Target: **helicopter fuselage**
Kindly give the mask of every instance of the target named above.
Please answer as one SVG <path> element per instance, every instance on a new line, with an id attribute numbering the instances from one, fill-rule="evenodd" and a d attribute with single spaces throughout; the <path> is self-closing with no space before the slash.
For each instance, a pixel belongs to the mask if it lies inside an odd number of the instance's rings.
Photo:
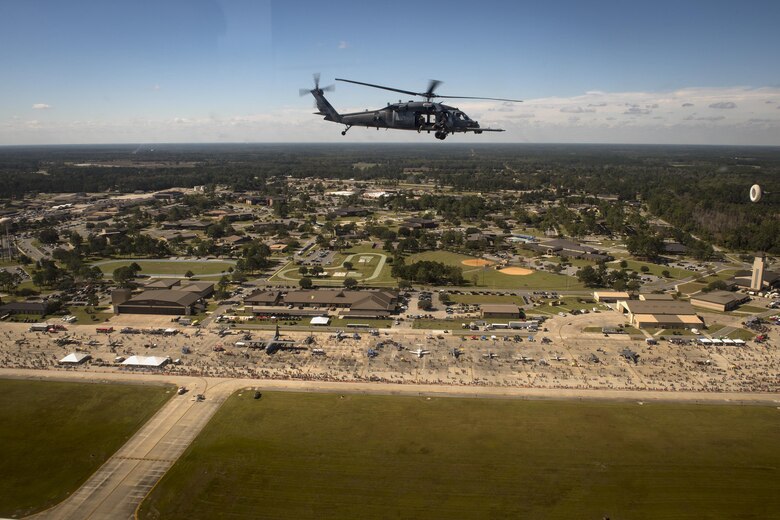
<path id="1" fill-rule="evenodd" d="M 481 134 L 479 123 L 471 119 L 463 112 L 457 108 L 434 102 L 426 102 L 410 101 L 388 104 L 385 108 L 360 112 L 340 114 L 342 123 L 348 126 L 362 126 L 370 128 L 387 128 L 433 132 L 449 133 L 473 131 Z"/>

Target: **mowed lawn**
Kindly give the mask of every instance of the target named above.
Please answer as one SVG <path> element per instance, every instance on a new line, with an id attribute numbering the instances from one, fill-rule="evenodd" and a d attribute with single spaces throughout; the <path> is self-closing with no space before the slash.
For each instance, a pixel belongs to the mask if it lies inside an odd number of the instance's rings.
<path id="1" fill-rule="evenodd" d="M 235 266 L 235 262 L 231 261 L 176 261 L 136 259 L 132 260 L 118 260 L 99 263 L 98 266 L 106 276 L 111 276 L 114 270 L 120 267 L 127 266 L 135 262 L 142 268 L 140 275 L 167 275 L 184 276 L 187 271 L 191 271 L 196 276 L 213 275 L 217 275 Z"/>
<path id="2" fill-rule="evenodd" d="M 250 390 L 231 397 L 141 506 L 141 518 L 364 519 L 386 518 L 465 519 L 528 518 L 698 519 L 715 518 L 777 518 L 780 513 L 780 452 L 776 444 L 780 430 L 780 417 L 775 407 L 602 402 L 538 401 L 319 394 L 265 393 L 255 401 Z"/>
<path id="3" fill-rule="evenodd" d="M 108 384 L 93 384 L 8 380 L 0 380 L 0 444 L 2 451 L 0 458 L 0 517 L 20 517 L 56 504 L 73 492 L 143 425 L 173 393 L 172 387 Z"/>
<path id="4" fill-rule="evenodd" d="M 492 288 L 497 289 L 542 289 L 547 290 L 580 289 L 585 287 L 576 278 L 544 271 L 536 271 L 529 275 L 521 276 L 505 274 L 491 267 L 477 267 L 464 265 L 461 261 L 477 259 L 475 257 L 444 251 L 435 251 L 414 254 L 404 259 L 407 264 L 422 261 L 437 261 L 448 265 L 462 268 L 464 280 L 468 286 Z"/>

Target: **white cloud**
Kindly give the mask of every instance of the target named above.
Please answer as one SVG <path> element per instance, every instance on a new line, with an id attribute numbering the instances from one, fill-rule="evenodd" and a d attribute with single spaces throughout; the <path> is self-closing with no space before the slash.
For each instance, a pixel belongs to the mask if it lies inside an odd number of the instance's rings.
<path id="1" fill-rule="evenodd" d="M 717 102 L 719 103 L 714 103 L 709 105 L 709 108 L 720 109 L 733 109 L 737 107 L 737 105 L 733 102 Z"/>
<path id="2" fill-rule="evenodd" d="M 160 86 L 159 84 L 156 84 L 152 86 L 152 90 L 157 91 L 159 91 L 161 87 Z"/>
<path id="3" fill-rule="evenodd" d="M 39 110 L 44 110 L 52 108 L 51 105 L 44 103 L 36 103 L 32 105 L 32 109 Z"/>
<path id="4" fill-rule="evenodd" d="M 766 88 L 731 87 L 727 88 L 690 88 L 664 92 L 591 92 L 573 96 L 528 99 L 513 112 L 501 111 L 507 108 L 502 102 L 464 100 L 456 105 L 484 127 L 503 128 L 507 132 L 477 136 L 457 134 L 448 138 L 448 142 L 551 142 L 721 144 L 780 145 L 780 119 L 777 112 L 778 104 L 766 104 L 766 99 L 780 99 L 780 87 Z M 292 106 L 280 107 L 257 113 L 241 112 L 216 114 L 181 111 L 176 116 L 158 117 L 152 112 L 132 118 L 114 117 L 87 119 L 83 116 L 61 121 L 27 121 L 9 116 L 0 119 L 0 142 L 7 144 L 162 142 L 426 142 L 428 135 L 414 132 L 369 130 L 355 127 L 345 137 L 341 136 L 342 127 L 312 115 L 309 100 L 304 99 Z M 734 103 L 734 108 L 719 113 L 705 107 L 719 103 Z M 360 111 L 365 107 L 343 105 L 334 99 L 333 104 L 341 112 Z M 694 112 L 693 105 L 706 108 Z M 598 110 L 588 107 L 599 104 Z"/>
<path id="5" fill-rule="evenodd" d="M 347 49 L 349 46 L 348 42 L 341 40 L 338 45 L 338 49 L 343 50 L 343 49 Z"/>
<path id="6" fill-rule="evenodd" d="M 560 107 L 560 112 L 565 113 L 579 114 L 584 113 L 592 113 L 596 111 L 593 109 L 587 109 L 580 106 L 566 106 L 561 108 Z"/>

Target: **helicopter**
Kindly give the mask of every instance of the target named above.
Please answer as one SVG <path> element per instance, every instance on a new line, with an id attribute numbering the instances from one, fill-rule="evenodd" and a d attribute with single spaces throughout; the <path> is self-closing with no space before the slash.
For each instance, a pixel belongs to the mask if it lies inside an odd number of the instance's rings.
<path id="1" fill-rule="evenodd" d="M 493 100 L 507 102 L 521 102 L 521 100 L 465 96 L 448 96 L 436 94 L 435 91 L 442 82 L 438 80 L 430 80 L 426 92 L 416 92 L 340 78 L 335 80 L 424 98 L 426 101 L 415 101 L 388 103 L 385 108 L 342 114 L 338 113 L 325 97 L 324 92 L 334 90 L 334 84 L 320 88 L 320 74 L 314 74 L 314 89 L 300 89 L 300 95 L 313 94 L 318 111 L 314 114 L 324 116 L 324 120 L 342 124 L 346 127 L 341 133 L 346 136 L 347 131 L 354 126 L 363 126 L 369 128 L 384 129 L 415 130 L 419 133 L 424 131 L 428 133 L 433 132 L 437 139 L 444 140 L 449 134 L 472 132 L 479 134 L 486 132 L 504 132 L 503 128 L 482 128 L 477 121 L 471 119 L 462 110 L 431 100 L 437 98 Z"/>

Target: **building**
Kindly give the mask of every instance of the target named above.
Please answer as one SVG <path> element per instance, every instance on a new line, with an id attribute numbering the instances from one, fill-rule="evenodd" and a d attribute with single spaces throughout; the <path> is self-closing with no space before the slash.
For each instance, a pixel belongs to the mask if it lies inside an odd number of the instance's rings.
<path id="1" fill-rule="evenodd" d="M 599 262 L 604 262 L 613 260 L 612 256 L 601 252 L 593 247 L 583 245 L 573 241 L 562 239 L 555 239 L 536 244 L 529 243 L 525 247 L 537 252 L 548 255 L 555 255 L 566 258 L 583 259 Z"/>
<path id="2" fill-rule="evenodd" d="M 201 299 L 209 296 L 214 293 L 214 285 L 212 282 L 198 281 L 192 281 L 185 279 L 172 279 L 165 278 L 150 281 L 143 285 L 143 288 L 148 291 L 161 290 L 167 290 L 193 292 L 198 294 Z"/>
<path id="3" fill-rule="evenodd" d="M 597 291 L 593 293 L 594 301 L 602 303 L 614 303 L 621 300 L 626 300 L 630 299 L 630 295 L 626 292 L 612 291 Z"/>
<path id="4" fill-rule="evenodd" d="M 11 302 L 4 305 L 0 306 L 0 315 L 11 314 L 15 314 L 38 315 L 42 317 L 46 315 L 48 311 L 49 305 L 47 302 L 39 301 L 21 301 L 17 302 Z"/>
<path id="5" fill-rule="evenodd" d="M 273 306 L 278 305 L 281 298 L 281 291 L 262 291 L 262 290 L 249 295 L 244 301 L 244 305 L 255 306 Z"/>
<path id="6" fill-rule="evenodd" d="M 729 311 L 750 300 L 749 296 L 745 294 L 719 290 L 715 290 L 710 292 L 700 292 L 696 293 L 691 296 L 690 303 L 695 306 L 722 312 Z"/>
<path id="7" fill-rule="evenodd" d="M 688 328 L 701 327 L 703 322 L 689 302 L 675 301 L 653 301 L 631 300 L 629 301 L 619 301 L 616 307 L 618 311 L 628 315 L 630 324 L 638 328 Z"/>
<path id="8" fill-rule="evenodd" d="M 516 304 L 481 304 L 481 314 L 483 319 L 489 318 L 508 319 L 518 319 L 524 316 L 522 311 Z"/>
<path id="9" fill-rule="evenodd" d="M 763 255 L 759 257 L 755 257 L 752 271 L 750 289 L 754 291 L 759 291 L 763 290 L 764 281 L 765 265 L 765 258 Z"/>
<path id="10" fill-rule="evenodd" d="M 156 289 L 154 290 L 146 290 L 135 296 L 131 296 L 126 292 L 118 294 L 119 290 L 112 293 L 112 299 L 115 314 L 141 314 L 164 315 L 189 315 L 196 314 L 203 306 L 197 305 L 202 296 L 196 291 Z"/>
<path id="11" fill-rule="evenodd" d="M 255 293 L 244 300 L 244 304 L 253 307 L 253 312 L 258 313 L 271 312 L 279 314 L 301 315 L 301 309 L 318 309 L 327 308 L 347 310 L 341 314 L 352 317 L 385 317 L 396 311 L 398 300 L 398 292 L 389 290 L 376 290 L 350 291 L 339 289 L 314 289 L 312 290 L 297 290 L 282 294 L 273 291 Z M 281 307 L 287 307 L 294 310 L 279 309 Z"/>
<path id="12" fill-rule="evenodd" d="M 643 293 L 638 296 L 640 301 L 671 301 L 675 299 L 671 294 L 665 293 Z"/>

